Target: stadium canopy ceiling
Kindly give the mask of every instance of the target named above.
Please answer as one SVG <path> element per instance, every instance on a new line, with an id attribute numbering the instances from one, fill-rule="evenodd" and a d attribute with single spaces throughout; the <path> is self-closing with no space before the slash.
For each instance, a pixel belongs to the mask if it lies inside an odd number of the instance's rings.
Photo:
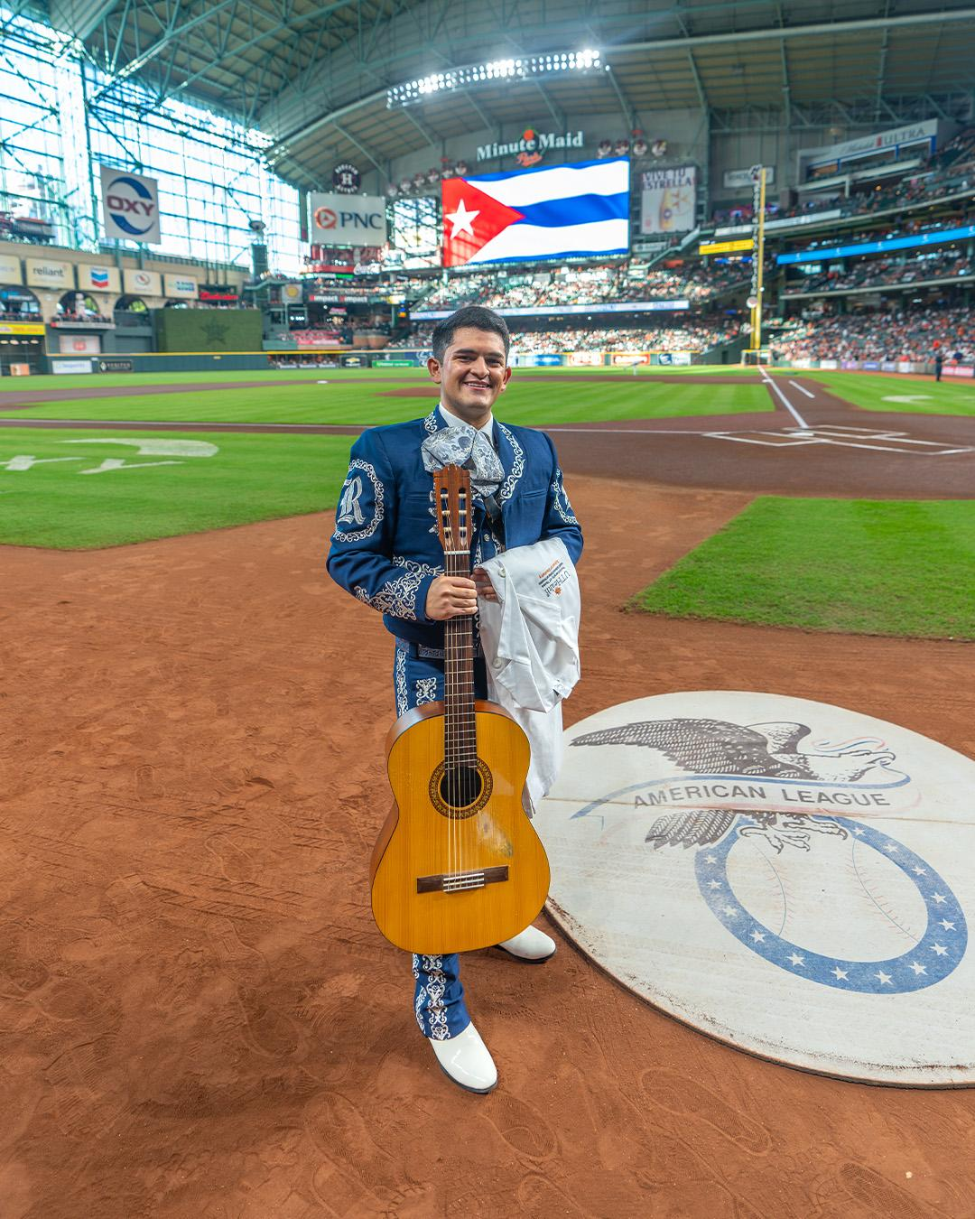
<path id="1" fill-rule="evenodd" d="M 86 55 L 115 79 L 137 79 L 161 100 L 173 96 L 205 103 L 267 133 L 275 142 L 268 154 L 280 174 L 300 184 L 327 184 L 337 160 L 348 159 L 386 171 L 391 158 L 428 148 L 435 163 L 447 138 L 516 123 L 558 131 L 568 114 L 601 120 L 610 138 L 648 127 L 641 115 L 677 108 L 700 108 L 718 132 L 749 120 L 752 127 L 888 125 L 922 117 L 971 116 L 975 81 L 975 7 L 950 0 L 824 0 L 709 2 L 698 0 L 387 0 L 53 0 L 13 0 L 13 8 L 36 13 L 83 44 Z M 454 68 L 534 55 L 585 50 L 599 51 L 600 64 L 586 71 L 551 72 L 525 79 L 489 79 L 431 93 L 412 105 L 387 107 L 387 88 Z"/>

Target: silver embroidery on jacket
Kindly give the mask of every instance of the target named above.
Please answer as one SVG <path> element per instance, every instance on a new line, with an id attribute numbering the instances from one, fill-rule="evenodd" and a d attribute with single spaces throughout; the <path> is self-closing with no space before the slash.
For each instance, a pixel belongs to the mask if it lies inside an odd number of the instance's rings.
<path id="1" fill-rule="evenodd" d="M 350 463 L 349 472 L 343 488 L 336 520 L 337 525 L 348 524 L 362 525 L 363 527 L 347 531 L 337 527 L 332 540 L 344 543 L 351 543 L 372 536 L 384 518 L 384 488 L 372 464 L 355 457 Z M 352 474 L 355 469 L 363 472 L 372 484 L 374 492 L 374 505 L 372 519 L 363 525 L 365 518 L 359 503 L 363 490 L 362 479 Z"/>
<path id="2" fill-rule="evenodd" d="M 416 678 L 415 687 L 415 705 L 419 706 L 436 700 L 437 677 Z"/>
<path id="3" fill-rule="evenodd" d="M 499 428 L 511 446 L 514 454 L 514 459 L 512 469 L 501 485 L 497 495 L 498 502 L 504 504 L 511 496 L 524 471 L 525 462 L 524 451 L 510 430 L 503 424 L 498 423 Z"/>
<path id="4" fill-rule="evenodd" d="M 408 693 L 406 677 L 406 670 L 407 654 L 404 649 L 397 647 L 395 655 L 394 672 L 394 683 L 397 713 L 398 717 L 404 715 L 409 709 Z"/>
<path id="5" fill-rule="evenodd" d="M 553 494 L 555 508 L 562 520 L 568 524 L 579 524 L 574 513 L 562 481 L 562 473 L 558 466 L 551 487 Z"/>
<path id="6" fill-rule="evenodd" d="M 394 566 L 405 569 L 403 573 L 386 582 L 376 593 L 370 596 L 357 585 L 354 590 L 356 597 L 370 605 L 379 612 L 410 621 L 416 621 L 418 617 L 416 601 L 418 591 L 424 577 L 441 575 L 444 568 L 396 556 L 392 560 Z"/>

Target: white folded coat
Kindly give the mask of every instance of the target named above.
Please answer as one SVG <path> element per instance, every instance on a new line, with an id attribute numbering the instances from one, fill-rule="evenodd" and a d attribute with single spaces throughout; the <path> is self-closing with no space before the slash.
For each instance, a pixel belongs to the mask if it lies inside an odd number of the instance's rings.
<path id="1" fill-rule="evenodd" d="M 482 564 L 498 597 L 497 603 L 479 598 L 480 635 L 487 664 L 489 697 L 512 715 L 528 735 L 532 755 L 527 787 L 534 805 L 548 792 L 557 777 L 562 758 L 562 725 L 561 702 L 572 690 L 581 674 L 578 640 L 581 606 L 579 580 L 564 543 L 555 537 L 506 551 Z"/>

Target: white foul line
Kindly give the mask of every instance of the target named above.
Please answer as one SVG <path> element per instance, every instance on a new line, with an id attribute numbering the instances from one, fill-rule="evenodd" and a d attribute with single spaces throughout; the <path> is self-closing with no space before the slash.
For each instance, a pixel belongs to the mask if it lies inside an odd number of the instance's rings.
<path id="1" fill-rule="evenodd" d="M 796 409 L 790 403 L 774 380 L 770 377 L 763 366 L 759 366 L 764 380 L 774 391 L 778 396 L 783 404 L 796 421 L 799 426 L 804 429 L 808 429 L 809 425 L 805 421 Z"/>
<path id="2" fill-rule="evenodd" d="M 790 379 L 788 383 L 811 399 L 815 397 L 815 395 L 800 385 L 794 380 Z"/>

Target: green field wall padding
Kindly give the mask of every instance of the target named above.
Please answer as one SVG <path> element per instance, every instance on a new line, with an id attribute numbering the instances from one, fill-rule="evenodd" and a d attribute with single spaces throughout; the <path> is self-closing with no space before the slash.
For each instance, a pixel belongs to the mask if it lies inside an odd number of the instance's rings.
<path id="1" fill-rule="evenodd" d="M 259 310 L 235 309 L 196 310 L 192 309 L 163 309 L 155 311 L 156 334 L 158 350 L 162 352 L 231 352 L 260 351 L 262 344 L 262 320 Z"/>

